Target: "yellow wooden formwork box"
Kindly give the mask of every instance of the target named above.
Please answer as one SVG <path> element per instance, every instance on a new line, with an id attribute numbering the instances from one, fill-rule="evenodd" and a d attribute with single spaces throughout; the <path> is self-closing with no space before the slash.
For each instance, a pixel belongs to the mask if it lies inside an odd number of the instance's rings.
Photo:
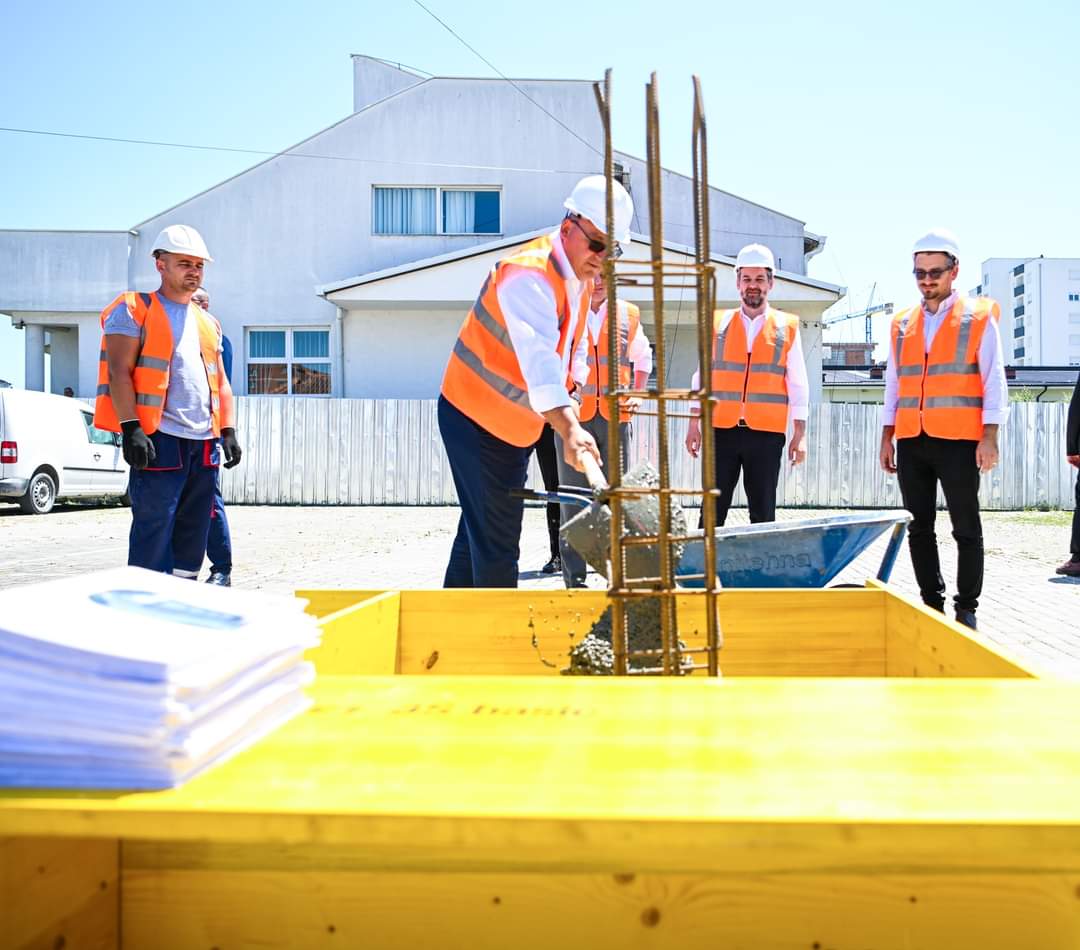
<path id="1" fill-rule="evenodd" d="M 728 591 L 721 596 L 722 680 L 557 676 L 572 639 L 582 636 L 607 603 L 600 592 L 300 592 L 324 621 L 313 710 L 230 762 L 174 791 L 159 793 L 1 793 L 0 942 L 6 947 L 242 948 L 261 947 L 639 948 L 1071 948 L 1080 946 L 1080 700 L 1074 685 L 1035 675 L 991 645 L 885 587 L 861 590 Z M 684 638 L 695 642 L 694 597 L 679 605 Z"/>

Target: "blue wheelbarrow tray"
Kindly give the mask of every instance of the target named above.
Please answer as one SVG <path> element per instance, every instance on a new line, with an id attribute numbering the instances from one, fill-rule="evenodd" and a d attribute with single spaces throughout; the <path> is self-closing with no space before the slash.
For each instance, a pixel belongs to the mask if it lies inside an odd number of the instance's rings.
<path id="1" fill-rule="evenodd" d="M 873 511 L 784 522 L 774 522 L 717 528 L 715 534 L 716 572 L 722 586 L 740 588 L 823 588 L 882 534 L 891 529 L 893 533 L 877 574 L 878 580 L 887 581 L 902 543 L 910 517 L 906 511 Z M 684 587 L 703 587 L 704 547 L 701 531 L 687 543 L 676 571 L 677 582 Z"/>

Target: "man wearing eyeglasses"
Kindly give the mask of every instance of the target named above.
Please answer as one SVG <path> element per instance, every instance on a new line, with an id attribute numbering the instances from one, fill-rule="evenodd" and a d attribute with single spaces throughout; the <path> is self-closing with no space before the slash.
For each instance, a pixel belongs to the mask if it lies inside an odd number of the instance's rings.
<path id="1" fill-rule="evenodd" d="M 578 416 L 583 426 L 595 439 L 602 458 L 608 458 L 609 427 L 608 378 L 609 365 L 613 364 L 617 388 L 640 390 L 645 388 L 653 363 L 651 347 L 641 326 L 640 311 L 637 306 L 624 300 L 616 301 L 618 352 L 613 361 L 609 355 L 609 337 L 607 295 L 602 275 L 597 274 L 590 286 L 590 303 L 586 331 L 572 360 L 572 375 L 575 385 L 570 397 L 578 404 Z M 562 573 L 567 588 L 586 587 L 587 566 L 581 555 L 563 539 L 560 544 Z M 623 397 L 620 401 L 619 423 L 618 427 L 623 469 L 627 469 L 631 418 L 640 405 L 639 397 Z M 559 484 L 581 487 L 588 486 L 584 476 L 559 458 Z M 563 523 L 579 512 L 580 508 L 563 504 L 561 513 Z"/>
<path id="2" fill-rule="evenodd" d="M 1007 417 L 1007 391 L 998 329 L 999 305 L 988 298 L 964 298 L 952 289 L 960 267 L 956 236 L 939 228 L 918 239 L 913 248 L 914 274 L 923 302 L 893 317 L 885 382 L 880 463 L 884 471 L 897 474 L 904 505 L 912 516 L 908 544 L 922 599 L 931 608 L 944 613 L 945 594 L 934 527 L 938 483 L 944 494 L 957 546 L 958 562 L 954 604 L 956 621 L 975 630 L 978 599 L 982 589 L 984 554 L 978 496 L 980 473 L 988 472 L 999 462 L 998 429 Z"/>
<path id="3" fill-rule="evenodd" d="M 580 471 L 584 454 L 602 463 L 595 439 L 582 427 L 570 405 L 570 361 L 585 331 L 592 280 L 600 273 L 608 248 L 606 228 L 606 180 L 597 174 L 580 180 L 564 203 L 567 213 L 558 229 L 524 245 L 494 265 L 462 326 L 447 365 L 438 402 L 438 421 L 462 511 L 444 580 L 444 587 L 516 587 L 523 502 L 509 493 L 524 486 L 531 451 L 547 420 L 560 438 L 565 462 Z M 629 194 L 615 182 L 615 242 L 628 240 L 633 207 Z"/>

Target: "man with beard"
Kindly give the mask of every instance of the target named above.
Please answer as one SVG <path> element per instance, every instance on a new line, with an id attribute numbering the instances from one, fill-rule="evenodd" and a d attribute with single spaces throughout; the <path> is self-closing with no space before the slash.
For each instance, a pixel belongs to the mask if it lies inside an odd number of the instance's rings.
<path id="1" fill-rule="evenodd" d="M 164 227 L 151 248 L 161 283 L 156 293 L 121 293 L 101 314 L 103 333 L 94 424 L 99 428 L 123 433 L 123 454 L 130 467 L 129 486 L 132 514 L 127 564 L 196 579 L 205 554 L 220 449 L 228 468 L 240 463 L 241 452 L 234 426 L 233 396 L 222 362 L 222 329 L 216 320 L 192 302 L 210 257 L 200 233 L 185 224 Z"/>
<path id="2" fill-rule="evenodd" d="M 975 630 L 976 610 L 983 583 L 984 556 L 978 493 L 981 473 L 990 471 L 998 462 L 998 429 L 1008 415 L 1008 398 L 998 330 L 999 305 L 989 298 L 966 298 L 952 291 L 959 267 L 958 243 L 953 233 L 939 228 L 918 239 L 913 248 L 914 275 L 923 302 L 893 317 L 885 380 L 880 463 L 885 472 L 897 474 L 905 508 L 912 514 L 908 547 L 924 604 L 944 613 L 945 584 L 941 574 L 935 531 L 938 483 L 945 497 L 957 547 L 957 590 L 954 600 L 956 621 Z"/>
<path id="3" fill-rule="evenodd" d="M 710 389 L 715 402 L 711 418 L 716 458 L 716 525 L 724 525 L 741 471 L 752 523 L 775 521 L 776 493 L 789 419 L 793 428 L 787 455 L 792 467 L 806 461 L 805 436 L 810 391 L 799 332 L 799 317 L 768 307 L 768 295 L 773 286 L 775 265 L 772 252 L 761 244 L 751 244 L 741 249 L 736 258 L 736 284 L 742 306 L 737 310 L 717 311 L 714 318 L 714 339 Z M 692 458 L 699 456 L 702 438 L 700 420 L 690 419 L 685 445 Z M 700 374 L 695 372 L 691 386 L 698 389 Z M 692 406 L 692 415 L 700 415 L 700 409 Z"/>

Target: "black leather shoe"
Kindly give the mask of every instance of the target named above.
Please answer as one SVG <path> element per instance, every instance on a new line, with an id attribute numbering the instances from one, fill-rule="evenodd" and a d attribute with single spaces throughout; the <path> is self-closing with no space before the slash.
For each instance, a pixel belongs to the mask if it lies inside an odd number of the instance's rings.
<path id="1" fill-rule="evenodd" d="M 586 588 L 587 585 L 585 577 L 571 577 L 567 584 L 568 589 L 582 588 Z"/>
<path id="2" fill-rule="evenodd" d="M 973 630 L 977 630 L 976 613 L 972 610 L 957 609 L 955 616 L 956 622 Z"/>
<path id="3" fill-rule="evenodd" d="M 231 587 L 231 576 L 229 573 L 217 572 L 212 572 L 205 583 L 217 586 Z"/>
<path id="4" fill-rule="evenodd" d="M 560 555 L 555 555 L 540 569 L 541 573 L 549 575 L 554 574 L 561 573 L 562 570 L 561 559 Z"/>

